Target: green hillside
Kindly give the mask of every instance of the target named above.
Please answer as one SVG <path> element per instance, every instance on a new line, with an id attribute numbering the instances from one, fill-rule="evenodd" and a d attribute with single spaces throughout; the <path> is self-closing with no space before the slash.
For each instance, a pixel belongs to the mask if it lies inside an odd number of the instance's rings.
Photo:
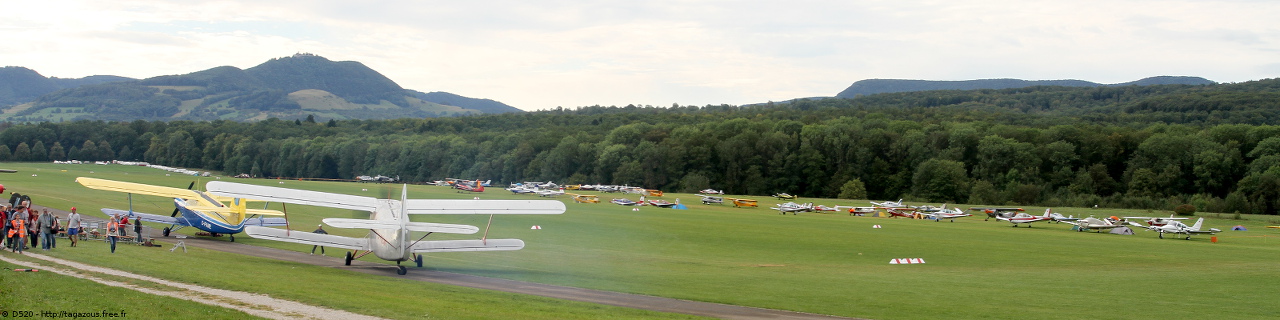
<path id="1" fill-rule="evenodd" d="M 418 118 L 520 111 L 497 102 L 451 95 L 448 101 L 424 99 L 419 92 L 405 89 L 376 71 L 354 61 L 332 61 L 312 54 L 298 54 L 293 56 L 274 59 L 248 69 L 226 66 L 180 75 L 160 76 L 141 80 L 104 83 L 80 82 L 59 82 L 44 78 L 26 68 L 7 68 L 0 72 L 0 98 L 9 97 L 8 102 L 0 101 L 0 121 L 20 121 L 24 122 L 94 120 L 121 121 L 144 120 L 213 120 L 256 121 L 270 118 L 297 119 L 312 117 L 320 120 Z M 56 91 L 60 85 L 76 86 Z"/>

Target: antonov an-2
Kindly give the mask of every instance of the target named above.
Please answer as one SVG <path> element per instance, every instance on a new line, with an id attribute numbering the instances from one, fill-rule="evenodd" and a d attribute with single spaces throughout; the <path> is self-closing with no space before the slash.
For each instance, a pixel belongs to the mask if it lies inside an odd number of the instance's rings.
<path id="1" fill-rule="evenodd" d="M 432 233 L 475 234 L 480 230 L 475 226 L 408 221 L 410 214 L 560 214 L 566 211 L 565 204 L 555 200 L 465 200 L 407 199 L 407 185 L 405 185 L 400 200 L 384 199 L 351 195 L 215 181 L 205 185 L 211 194 L 231 197 L 261 199 L 267 201 L 365 211 L 371 212 L 370 219 L 325 218 L 321 222 L 337 228 L 367 229 L 371 231 L 363 238 L 355 238 L 332 235 L 297 232 L 265 227 L 246 227 L 246 233 L 255 238 L 364 251 L 356 254 L 346 253 L 346 264 L 369 253 L 374 253 L 378 258 L 397 262 L 397 274 L 404 275 L 408 270 L 399 263 L 412 260 L 422 267 L 422 253 L 437 252 L 502 251 L 523 249 L 524 241 L 517 239 L 491 239 L 422 241 Z M 414 231 L 427 233 L 416 240 L 411 238 Z"/>

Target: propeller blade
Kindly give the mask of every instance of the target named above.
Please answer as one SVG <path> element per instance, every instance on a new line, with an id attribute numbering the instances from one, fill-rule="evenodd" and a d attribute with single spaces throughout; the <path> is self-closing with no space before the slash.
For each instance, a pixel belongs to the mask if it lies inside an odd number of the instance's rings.
<path id="1" fill-rule="evenodd" d="M 187 189 L 189 190 L 193 189 L 194 186 L 196 182 L 194 181 L 192 181 L 189 185 Z"/>

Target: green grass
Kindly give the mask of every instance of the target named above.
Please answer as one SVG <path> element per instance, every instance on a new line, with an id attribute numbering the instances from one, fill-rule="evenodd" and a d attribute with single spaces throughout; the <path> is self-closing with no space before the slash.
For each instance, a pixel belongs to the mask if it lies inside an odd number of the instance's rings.
<path id="1" fill-rule="evenodd" d="M 14 272 L 9 270 L 27 267 L 0 261 L 0 297 L 4 300 L 0 305 L 4 311 L 11 313 L 29 311 L 34 312 L 34 318 L 42 318 L 41 312 L 45 311 L 57 313 L 62 311 L 82 313 L 105 312 L 119 313 L 123 311 L 129 319 L 261 319 L 233 309 L 223 308 L 175 298 L 159 296 L 139 292 L 129 289 L 110 286 L 74 277 L 56 274 L 48 271 L 34 272 Z M 16 318 L 19 314 L 10 314 L 7 318 Z M 17 256 L 10 253 L 3 253 L 9 257 Z M 47 262 L 39 262 L 43 265 L 51 265 Z"/>
<path id="2" fill-rule="evenodd" d="M 811 213 L 781 216 L 765 207 L 780 202 L 759 196 L 761 209 L 697 204 L 694 194 L 669 194 L 662 199 L 680 198 L 691 210 L 644 208 L 637 212 L 613 204 L 577 204 L 563 198 L 570 210 L 564 215 L 497 216 L 488 237 L 525 239 L 527 247 L 522 251 L 428 254 L 427 267 L 438 270 L 560 285 L 825 314 L 882 319 L 958 318 L 1121 319 L 1150 317 L 1248 319 L 1280 317 L 1280 307 L 1273 302 L 1280 294 L 1275 262 L 1280 259 L 1280 231 L 1264 228 L 1276 217 L 1248 217 L 1244 220 L 1220 219 L 1209 213 L 1206 225 L 1226 230 L 1239 223 L 1251 231 L 1219 233 L 1217 244 L 1202 236 L 1187 240 L 1158 239 L 1155 233 L 1138 230 L 1134 236 L 1072 232 L 1067 224 L 1038 223 L 1032 228 L 1010 228 L 1008 224 L 974 217 L 957 219 L 955 223 Z M 38 194 L 37 203 L 81 206 L 123 207 L 124 195 L 90 190 L 68 181 L 93 169 L 93 177 L 184 187 L 193 179 L 146 168 L 5 164 L 1 167 L 24 170 L 3 183 L 18 192 Z M 314 266 L 240 258 L 191 260 L 173 267 L 226 263 L 228 268 L 267 273 L 274 269 L 362 280 L 340 283 L 345 286 L 385 279 Z M 382 197 L 399 195 L 399 185 L 232 179 L 228 181 Z M 298 230 L 311 231 L 323 217 L 365 217 L 364 213 L 290 205 L 289 218 Z M 1081 216 L 1168 216 L 1166 212 L 1140 210 L 1053 208 L 1063 214 Z M 457 193 L 444 187 L 410 186 L 410 198 L 469 198 L 478 195 Z M 488 216 L 415 216 L 415 220 L 485 226 Z M 166 199 L 135 199 L 135 208 L 144 212 L 167 213 L 173 209 Z M 239 237 L 238 242 L 303 251 L 311 247 Z M 485 199 L 531 199 L 494 188 L 478 196 Z M 924 265 L 888 265 L 892 258 L 925 258 Z M 865 201 L 802 199 L 828 205 L 865 205 Z M 220 279 L 218 285 L 245 286 L 257 279 Z M 362 231 L 327 228 L 331 233 L 363 237 Z M 199 273 L 169 271 L 169 276 L 188 279 Z M 269 290 L 321 292 L 325 289 L 307 287 Z M 351 298 L 339 293 L 315 294 L 338 300 Z M 474 238 L 480 235 L 446 237 L 433 235 L 429 239 Z M 1029 213 L 1042 213 L 1044 208 L 1026 207 Z M 45 178 L 63 182 L 35 182 Z M 29 177 L 36 168 L 41 177 Z"/>

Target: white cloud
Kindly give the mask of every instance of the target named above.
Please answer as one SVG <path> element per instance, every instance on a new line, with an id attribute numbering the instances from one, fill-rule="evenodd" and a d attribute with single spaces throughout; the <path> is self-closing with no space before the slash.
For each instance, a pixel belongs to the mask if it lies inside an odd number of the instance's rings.
<path id="1" fill-rule="evenodd" d="M 497 100 L 528 109 L 561 106 L 647 104 L 738 104 L 835 94 L 854 81 L 869 78 L 899 78 L 953 80 L 981 78 L 1078 79 L 1102 82 L 1122 82 L 1155 75 L 1193 75 L 1230 82 L 1275 77 L 1275 52 L 1280 50 L 1280 31 L 1272 20 L 1280 13 L 1280 3 L 1265 1 L 815 1 L 764 2 L 714 1 L 494 1 L 456 2 L 384 1 L 230 1 L 206 2 L 132 1 L 88 2 L 56 1 L 8 3 L 0 18 L 0 35 L 7 43 L 0 50 L 2 64 L 28 66 L 48 76 L 69 77 L 106 74 L 140 77 L 186 73 L 223 65 L 248 68 L 275 57 L 308 51 L 335 60 L 358 60 L 410 89 L 448 92 Z"/>

